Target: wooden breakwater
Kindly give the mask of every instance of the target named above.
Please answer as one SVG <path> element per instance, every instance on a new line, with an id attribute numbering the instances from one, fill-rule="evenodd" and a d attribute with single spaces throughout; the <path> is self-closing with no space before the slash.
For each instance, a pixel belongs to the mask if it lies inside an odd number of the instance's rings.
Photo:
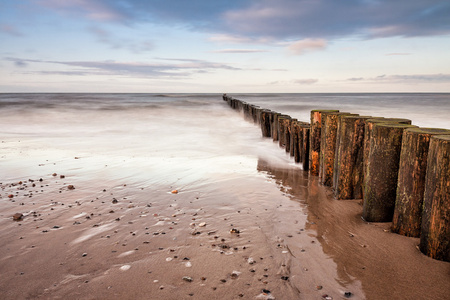
<path id="1" fill-rule="evenodd" d="M 295 119 L 290 116 L 251 104 L 224 94 L 223 99 L 232 108 L 243 114 L 244 118 L 260 126 L 263 137 L 271 138 L 312 176 L 318 176 L 320 183 L 333 189 L 335 198 L 339 200 L 352 199 L 363 199 L 362 218 L 368 222 L 392 222 L 391 231 L 407 236 L 420 238 L 420 251 L 433 258 L 450 262 L 450 130 L 434 128 L 420 128 L 411 124 L 411 120 L 403 119 L 366 116 L 333 110 L 312 110 L 310 123 Z"/>

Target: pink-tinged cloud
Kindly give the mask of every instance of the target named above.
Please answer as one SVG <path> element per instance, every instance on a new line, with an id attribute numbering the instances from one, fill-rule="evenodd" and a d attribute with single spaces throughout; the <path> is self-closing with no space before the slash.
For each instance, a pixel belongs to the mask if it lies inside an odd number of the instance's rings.
<path id="1" fill-rule="evenodd" d="M 293 85 L 291 84 L 300 85 L 311 85 L 316 83 L 320 80 L 312 78 L 311 78 L 306 78 L 302 79 L 296 79 L 288 81 L 274 81 L 267 83 L 270 85 Z"/>
<path id="2" fill-rule="evenodd" d="M 297 55 L 301 55 L 306 53 L 307 52 L 317 51 L 325 49 L 327 45 L 327 42 L 323 39 L 304 39 L 295 42 L 288 46 L 289 51 L 294 54 Z"/>
<path id="3" fill-rule="evenodd" d="M 247 53 L 261 53 L 268 52 L 267 50 L 251 49 L 223 49 L 219 50 L 216 50 L 211 52 L 218 53 L 236 53 L 240 54 Z"/>
<path id="4" fill-rule="evenodd" d="M 19 37 L 24 35 L 16 28 L 10 25 L 6 24 L 0 24 L 0 32 L 1 32 L 5 33 L 9 35 Z"/>

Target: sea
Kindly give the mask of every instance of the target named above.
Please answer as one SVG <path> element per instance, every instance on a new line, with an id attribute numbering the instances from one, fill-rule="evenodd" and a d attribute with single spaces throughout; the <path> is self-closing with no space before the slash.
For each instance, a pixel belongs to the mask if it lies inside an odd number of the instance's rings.
<path id="1" fill-rule="evenodd" d="M 191 185 L 194 181 L 207 179 L 221 173 L 248 174 L 255 172 L 258 158 L 283 164 L 292 164 L 292 160 L 269 139 L 263 139 L 258 126 L 245 120 L 222 100 L 222 94 L 120 94 L 62 93 L 48 94 L 2 93 L 0 97 L 0 180 L 15 179 L 42 173 L 42 168 L 52 162 L 64 162 L 66 157 L 82 157 L 93 160 L 82 169 L 85 177 L 94 170 L 118 178 L 133 178 L 139 180 L 168 181 Z M 405 118 L 411 119 L 413 124 L 422 127 L 450 128 L 450 93 L 372 93 L 350 94 L 282 94 L 227 94 L 233 97 L 261 107 L 287 114 L 302 121 L 309 121 L 311 109 L 334 109 L 363 115 Z M 104 169 L 104 165 L 120 167 L 120 175 L 111 168 Z M 59 163 L 58 168 L 77 168 Z"/>

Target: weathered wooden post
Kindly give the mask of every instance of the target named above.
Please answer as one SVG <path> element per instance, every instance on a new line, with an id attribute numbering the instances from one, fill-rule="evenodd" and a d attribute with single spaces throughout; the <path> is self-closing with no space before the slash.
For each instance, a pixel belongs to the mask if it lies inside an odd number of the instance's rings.
<path id="1" fill-rule="evenodd" d="M 302 125 L 303 141 L 300 156 L 300 160 L 302 163 L 302 167 L 304 171 L 308 171 L 309 169 L 309 165 L 310 159 L 309 154 L 310 156 L 309 148 L 310 150 L 310 125 Z"/>
<path id="2" fill-rule="evenodd" d="M 284 125 L 285 131 L 284 129 L 285 137 L 285 151 L 288 153 L 290 153 L 291 139 L 292 138 L 291 131 L 292 118 L 290 117 L 286 119 L 285 118 Z"/>
<path id="3" fill-rule="evenodd" d="M 337 155 L 335 159 L 335 165 L 334 172 L 335 183 L 334 187 L 336 199 L 342 200 L 345 199 L 363 199 L 363 188 L 364 176 L 363 172 L 364 168 L 364 163 L 363 159 L 364 155 L 364 140 L 365 120 L 373 118 L 369 116 L 347 116 L 345 115 L 340 118 L 339 131 L 339 143 L 335 146 L 338 148 Z"/>
<path id="4" fill-rule="evenodd" d="M 260 113 L 260 121 L 259 121 L 263 137 L 271 137 L 271 111 L 266 109 L 262 109 Z"/>
<path id="5" fill-rule="evenodd" d="M 309 169 L 311 175 L 318 176 L 319 174 L 320 157 L 321 139 L 321 134 L 322 114 L 329 112 L 339 112 L 339 110 L 311 110 L 310 137 L 310 152 L 309 154 L 310 158 Z"/>
<path id="6" fill-rule="evenodd" d="M 286 137 L 287 125 L 290 121 L 290 116 L 286 115 L 282 115 L 278 116 L 278 134 L 279 146 L 281 147 L 285 147 L 286 145 Z"/>
<path id="7" fill-rule="evenodd" d="M 294 118 L 295 119 L 291 119 L 288 131 L 289 131 L 289 151 L 288 151 L 291 157 L 293 157 L 295 156 L 294 149 L 294 143 L 298 142 L 298 135 L 296 138 L 294 128 L 296 125 L 298 121 L 298 120 Z"/>
<path id="8" fill-rule="evenodd" d="M 364 174 L 366 174 L 367 165 L 368 161 L 368 157 L 370 148 L 370 144 L 369 142 L 372 135 L 372 131 L 374 124 L 379 123 L 385 122 L 394 123 L 406 124 L 410 125 L 412 120 L 400 118 L 391 118 L 377 117 L 373 117 L 375 118 L 368 119 L 366 120 L 365 125 L 364 147 Z"/>
<path id="9" fill-rule="evenodd" d="M 416 127 L 412 125 L 393 123 L 374 123 L 369 143 L 369 153 L 364 186 L 363 217 L 367 222 L 388 222 L 392 221 L 395 203 L 397 186 L 400 155 L 403 131 L 408 128 Z"/>
<path id="10" fill-rule="evenodd" d="M 450 135 L 436 135 L 431 137 L 427 163 L 426 179 L 425 188 L 420 241 L 420 250 L 425 254 L 435 259 L 442 260 L 450 262 Z"/>
<path id="11" fill-rule="evenodd" d="M 271 126 L 272 130 L 272 137 L 274 142 L 279 140 L 279 134 L 278 136 L 279 127 L 279 123 L 278 118 L 282 115 L 279 113 L 275 113 L 274 112 Z"/>
<path id="12" fill-rule="evenodd" d="M 291 132 L 292 130 L 292 139 L 291 143 L 292 147 L 291 156 L 295 157 L 294 158 L 295 163 L 299 163 L 300 161 L 300 144 L 302 140 L 302 137 L 300 137 L 301 133 L 302 133 L 300 125 L 300 123 L 297 119 L 296 121 L 292 122 L 291 127 L 292 127 Z"/>
<path id="13" fill-rule="evenodd" d="M 333 181 L 334 165 L 336 150 L 336 143 L 338 123 L 339 116 L 344 115 L 350 115 L 350 113 L 342 112 L 330 112 L 328 113 L 323 113 L 322 117 L 321 138 L 321 145 L 319 169 L 319 182 L 326 186 L 333 186 Z"/>
<path id="14" fill-rule="evenodd" d="M 407 236 L 414 237 L 420 237 L 422 214 L 423 200 L 425 189 L 425 178 L 426 174 L 428 153 L 431 135 L 446 135 L 450 134 L 450 130 L 435 128 L 411 128 L 404 131 L 402 141 L 402 147 L 401 151 L 396 200 L 392 226 L 391 228 L 393 232 Z"/>

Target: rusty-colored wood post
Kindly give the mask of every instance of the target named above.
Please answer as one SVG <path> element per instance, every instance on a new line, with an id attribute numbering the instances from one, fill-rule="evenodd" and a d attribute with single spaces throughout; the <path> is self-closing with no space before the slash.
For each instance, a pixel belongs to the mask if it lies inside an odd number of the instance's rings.
<path id="1" fill-rule="evenodd" d="M 309 166 L 309 170 L 311 175 L 318 176 L 319 174 L 320 159 L 321 137 L 322 115 L 323 113 L 332 112 L 339 112 L 339 110 L 311 110 L 310 134 L 310 151 L 309 155 L 310 159 Z"/>
<path id="2" fill-rule="evenodd" d="M 323 113 L 322 117 L 321 138 L 321 143 L 319 177 L 319 182 L 326 186 L 333 186 L 333 181 L 334 165 L 336 150 L 336 140 L 337 136 L 338 120 L 340 115 L 350 115 L 350 113 L 342 112 L 330 112 L 328 113 Z"/>
<path id="3" fill-rule="evenodd" d="M 370 116 L 347 116 L 345 115 L 340 118 L 339 131 L 339 142 L 336 147 L 338 148 L 337 155 L 335 159 L 335 166 L 334 170 L 335 174 L 335 185 L 334 187 L 336 199 L 340 200 L 349 199 L 362 199 L 363 197 L 364 164 L 363 160 L 365 120 L 370 119 Z"/>
<path id="4" fill-rule="evenodd" d="M 427 163 L 426 181 L 424 197 L 420 243 L 420 250 L 425 254 L 435 259 L 442 260 L 450 262 L 450 135 L 436 135 L 431 137 Z"/>
<path id="5" fill-rule="evenodd" d="M 392 221 L 395 203 L 397 186 L 399 165 L 403 131 L 416 126 L 396 123 L 373 123 L 372 134 L 369 141 L 369 153 L 364 186 L 363 217 L 367 222 L 388 222 Z"/>
<path id="6" fill-rule="evenodd" d="M 392 226 L 391 228 L 393 232 L 407 236 L 414 237 L 420 237 L 423 200 L 425 189 L 425 178 L 426 174 L 428 153 L 431 135 L 446 135 L 450 134 L 450 130 L 435 128 L 411 128 L 404 131 L 402 141 L 402 145 L 398 178 L 396 201 Z"/>

